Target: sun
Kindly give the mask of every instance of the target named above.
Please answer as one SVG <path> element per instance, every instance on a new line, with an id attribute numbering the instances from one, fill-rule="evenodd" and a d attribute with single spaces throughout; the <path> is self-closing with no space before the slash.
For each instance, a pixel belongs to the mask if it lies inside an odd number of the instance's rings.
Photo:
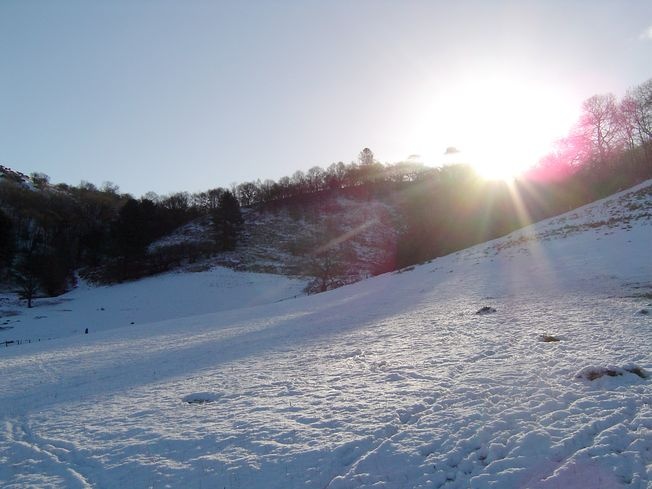
<path id="1" fill-rule="evenodd" d="M 473 151 L 473 146 L 467 144 L 460 147 L 472 148 L 470 151 L 466 150 L 460 150 L 455 147 L 455 152 L 448 151 L 444 154 L 443 161 L 443 166 L 454 164 L 467 164 L 471 166 L 479 176 L 487 180 L 496 180 L 511 181 L 519 177 L 529 166 L 521 166 L 518 159 L 509 157 L 500 153 L 498 149 L 491 151 L 486 145 L 480 150 Z"/>
<path id="2" fill-rule="evenodd" d="M 422 130 L 422 138 L 429 138 L 434 164 L 468 163 L 484 178 L 507 180 L 516 178 L 552 149 L 554 142 L 565 134 L 577 116 L 575 105 L 567 93 L 555 86 L 521 78 L 495 75 L 480 77 L 451 85 L 448 89 L 440 90 L 428 106 L 430 113 L 425 119 L 425 126 Z"/>

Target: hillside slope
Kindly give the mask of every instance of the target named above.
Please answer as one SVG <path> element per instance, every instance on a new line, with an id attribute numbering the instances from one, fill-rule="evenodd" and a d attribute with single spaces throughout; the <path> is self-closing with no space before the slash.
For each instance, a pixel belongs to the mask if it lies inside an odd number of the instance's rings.
<path id="1" fill-rule="evenodd" d="M 42 298 L 35 300 L 35 307 L 29 309 L 13 294 L 0 294 L 0 347 L 5 347 L 5 341 L 31 342 L 84 334 L 86 329 L 93 333 L 119 328 L 132 328 L 150 322 L 255 306 L 278 301 L 302 295 L 306 280 L 293 279 L 278 275 L 237 272 L 226 268 L 216 267 L 206 271 L 190 273 L 168 273 L 131 282 L 109 286 L 93 286 L 83 283 L 72 291 L 55 298 Z"/>
<path id="2" fill-rule="evenodd" d="M 0 484 L 4 487 L 50 487 L 403 488 L 652 488 L 652 305 L 652 181 L 634 189 L 498 239 L 399 273 L 386 274 L 323 294 L 249 308 L 170 320 L 148 325 L 4 349 L 0 365 Z"/>
<path id="3" fill-rule="evenodd" d="M 336 251 L 341 262 L 346 265 L 339 276 L 343 283 L 350 283 L 380 273 L 395 269 L 396 250 L 401 226 L 396 205 L 370 196 L 362 198 L 324 192 L 318 196 L 307 196 L 299 202 L 293 199 L 255 208 L 243 209 L 244 224 L 241 236 L 235 251 L 220 253 L 203 262 L 254 272 L 274 273 L 292 276 L 311 276 L 310 263 L 317 249 L 332 249 Z M 163 248 L 184 243 L 209 246 L 212 239 L 210 219 L 205 216 L 190 223 L 152 244 L 149 249 Z M 198 264 L 192 264 L 190 268 L 196 268 Z"/>

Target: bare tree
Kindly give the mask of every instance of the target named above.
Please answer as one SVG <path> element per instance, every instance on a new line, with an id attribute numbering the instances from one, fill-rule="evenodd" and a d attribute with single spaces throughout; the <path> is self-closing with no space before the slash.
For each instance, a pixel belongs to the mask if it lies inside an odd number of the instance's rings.
<path id="1" fill-rule="evenodd" d="M 144 194 L 142 198 L 145 199 L 149 200 L 155 203 L 159 203 L 162 199 L 156 192 L 152 191 L 149 191 Z"/>
<path id="2" fill-rule="evenodd" d="M 110 181 L 107 181 L 103 182 L 100 190 L 105 193 L 113 195 L 118 195 L 120 190 L 119 186 L 116 184 Z"/>
<path id="3" fill-rule="evenodd" d="M 305 272 L 305 274 L 313 278 L 306 288 L 307 293 L 319 293 L 339 287 L 344 284 L 343 276 L 346 272 L 346 268 L 338 250 L 336 249 L 329 249 L 310 255 Z"/>
<path id="4" fill-rule="evenodd" d="M 258 192 L 258 188 L 255 183 L 251 182 L 243 182 L 237 186 L 236 191 L 237 198 L 240 203 L 243 207 L 247 207 L 253 205 L 257 202 Z"/>
<path id="5" fill-rule="evenodd" d="M 579 135 L 584 138 L 591 160 L 600 165 L 605 165 L 615 151 L 621 149 L 623 141 L 622 127 L 617 103 L 614 94 L 594 95 L 583 103 L 583 113 L 579 122 Z"/>
<path id="6" fill-rule="evenodd" d="M 30 179 L 35 187 L 39 189 L 44 189 L 48 185 L 50 181 L 50 177 L 46 174 L 41 172 L 34 172 L 30 174 Z"/>
<path id="7" fill-rule="evenodd" d="M 307 171 L 306 177 L 307 183 L 310 192 L 317 192 L 323 189 L 325 178 L 325 173 L 323 169 L 318 166 L 314 166 Z"/>
<path id="8" fill-rule="evenodd" d="M 20 298 L 27 301 L 28 308 L 32 308 L 33 300 L 36 296 L 39 290 L 38 266 L 35 262 L 33 254 L 28 254 L 24 256 L 21 256 L 14 272 L 15 280 L 19 288 L 18 292 Z"/>
<path id="9" fill-rule="evenodd" d="M 630 147 L 634 147 L 639 145 L 643 147 L 644 153 L 648 159 L 652 156 L 652 148 L 649 147 L 652 143 L 652 79 L 651 79 L 629 91 L 621 103 L 620 108 L 621 115 L 627 138 Z"/>
<path id="10" fill-rule="evenodd" d="M 362 165 L 372 165 L 375 161 L 374 154 L 371 149 L 365 147 L 360 153 L 358 157 L 359 164 Z"/>

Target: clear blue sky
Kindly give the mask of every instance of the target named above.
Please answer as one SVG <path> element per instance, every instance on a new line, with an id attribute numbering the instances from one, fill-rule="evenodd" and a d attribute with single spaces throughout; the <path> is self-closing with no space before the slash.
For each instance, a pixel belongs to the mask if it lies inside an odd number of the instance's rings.
<path id="1" fill-rule="evenodd" d="M 555 125 L 560 137 L 585 97 L 610 91 L 619 95 L 652 75 L 652 1 L 423 1 L 251 1 L 243 2 L 142 0 L 94 1 L 4 0 L 0 2 L 0 163 L 26 173 L 45 172 L 56 182 L 111 181 L 137 196 L 147 192 L 195 191 L 258 178 L 276 178 L 313 166 L 353 160 L 365 145 L 373 149 L 380 162 L 395 162 L 417 153 L 423 161 L 435 164 L 456 135 L 446 133 L 446 121 L 455 109 L 443 105 L 460 86 L 481 87 L 486 79 L 512 80 L 534 98 L 548 87 L 546 106 L 562 103 L 572 108 Z"/>

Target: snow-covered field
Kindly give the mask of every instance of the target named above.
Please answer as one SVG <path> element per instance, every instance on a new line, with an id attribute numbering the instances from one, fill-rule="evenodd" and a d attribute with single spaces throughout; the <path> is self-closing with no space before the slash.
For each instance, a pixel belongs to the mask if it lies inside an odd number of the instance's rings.
<path id="1" fill-rule="evenodd" d="M 153 300 L 135 327 L 125 327 L 0 350 L 0 487 L 195 488 L 466 488 L 599 489 L 652 487 L 652 378 L 644 378 L 652 369 L 652 181 L 634 191 L 401 273 L 387 274 L 324 294 L 144 324 L 147 314 L 169 306 Z M 475 314 L 483 306 L 495 308 L 493 313 Z M 185 289 L 179 286 L 175 300 L 184 298 Z"/>
<path id="2" fill-rule="evenodd" d="M 288 278 L 279 275 L 248 273 L 238 273 L 224 267 L 216 267 L 208 271 L 189 273 L 169 273 L 132 282 L 111 286 L 93 287 L 83 283 L 71 292 L 56 298 L 35 300 L 35 308 L 29 309 L 13 294 L 0 295 L 0 348 L 5 346 L 6 341 L 35 341 L 84 334 L 87 327 L 91 334 L 109 329 L 127 327 L 138 327 L 142 324 L 168 319 L 199 315 L 275 302 L 302 295 L 308 281 Z"/>

